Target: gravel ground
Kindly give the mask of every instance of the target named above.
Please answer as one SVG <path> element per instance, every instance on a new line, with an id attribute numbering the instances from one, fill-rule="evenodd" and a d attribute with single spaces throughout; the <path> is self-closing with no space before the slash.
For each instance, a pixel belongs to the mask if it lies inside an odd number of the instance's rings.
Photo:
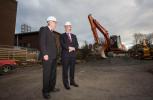
<path id="1" fill-rule="evenodd" d="M 118 57 L 114 58 L 110 58 L 98 60 L 94 60 L 94 59 L 90 61 L 82 63 L 76 65 L 76 80 L 79 85 L 77 89 L 76 87 L 71 87 L 71 90 L 65 90 L 62 83 L 61 72 L 62 69 L 61 66 L 58 66 L 57 75 L 57 83 L 56 87 L 60 88 L 60 92 L 55 93 L 51 93 L 51 100 L 153 100 L 153 60 L 136 60 L 131 58 L 125 57 Z M 31 67 L 26 67 L 18 68 L 12 72 L 5 75 L 1 75 L 0 78 L 0 100 L 44 100 L 42 96 L 41 90 L 42 88 L 42 66 L 40 65 L 34 65 Z"/>

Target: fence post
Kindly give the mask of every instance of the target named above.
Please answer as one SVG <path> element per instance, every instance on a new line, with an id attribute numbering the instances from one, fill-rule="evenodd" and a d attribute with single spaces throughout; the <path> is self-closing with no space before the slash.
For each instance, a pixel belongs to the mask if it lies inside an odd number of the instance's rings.
<path id="1" fill-rule="evenodd" d="M 26 60 L 27 62 L 28 53 L 28 49 L 26 47 Z"/>
<path id="2" fill-rule="evenodd" d="M 8 52 L 8 60 L 9 58 L 9 50 Z"/>

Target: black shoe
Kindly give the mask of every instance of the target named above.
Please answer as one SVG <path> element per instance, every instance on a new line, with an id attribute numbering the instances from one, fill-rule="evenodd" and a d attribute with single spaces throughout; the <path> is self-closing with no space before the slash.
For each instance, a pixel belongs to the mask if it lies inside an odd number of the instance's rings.
<path id="1" fill-rule="evenodd" d="M 71 89 L 70 86 L 65 86 L 65 89 L 70 90 Z"/>
<path id="2" fill-rule="evenodd" d="M 50 99 L 52 97 L 48 94 L 50 93 L 43 93 L 43 97 L 46 99 Z"/>
<path id="3" fill-rule="evenodd" d="M 59 92 L 61 90 L 58 88 L 54 88 L 54 89 L 49 92 Z"/>
<path id="4" fill-rule="evenodd" d="M 75 83 L 71 83 L 69 84 L 75 87 L 79 87 L 79 85 Z"/>

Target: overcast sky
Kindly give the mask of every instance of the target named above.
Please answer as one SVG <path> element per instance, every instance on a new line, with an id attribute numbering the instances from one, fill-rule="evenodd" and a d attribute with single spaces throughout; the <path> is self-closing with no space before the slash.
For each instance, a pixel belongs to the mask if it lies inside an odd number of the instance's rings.
<path id="1" fill-rule="evenodd" d="M 42 26 L 48 25 L 46 23 L 46 18 L 49 16 L 54 16 L 57 18 L 58 22 L 56 31 L 57 31 L 63 34 L 64 30 L 63 24 L 64 26 L 65 21 L 71 21 L 73 25 L 73 33 L 76 34 L 80 44 L 81 46 L 84 40 L 88 41 L 88 43 L 90 43 L 94 42 L 94 40 L 90 26 L 90 25 L 87 18 L 88 14 L 92 14 L 95 19 L 97 19 L 101 25 L 107 29 L 111 36 L 112 35 L 120 35 L 121 37 L 122 42 L 127 46 L 131 45 L 133 42 L 133 35 L 134 33 L 138 33 L 140 32 L 145 34 L 153 32 L 153 0 L 29 0 L 31 1 L 23 0 L 17 0 L 18 2 L 18 7 L 16 25 L 16 33 L 18 33 L 22 30 L 20 28 L 21 24 L 27 24 L 31 26 L 33 31 L 37 31 Z"/>

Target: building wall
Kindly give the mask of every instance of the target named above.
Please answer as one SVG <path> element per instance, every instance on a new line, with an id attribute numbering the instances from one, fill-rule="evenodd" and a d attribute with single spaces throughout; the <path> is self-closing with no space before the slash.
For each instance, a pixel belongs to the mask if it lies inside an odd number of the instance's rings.
<path id="1" fill-rule="evenodd" d="M 17 1 L 15 0 L 0 0 L 0 45 L 8 45 L 12 46 L 14 45 L 14 41 L 15 27 L 16 19 L 17 5 Z"/>
<path id="2" fill-rule="evenodd" d="M 18 46 L 26 47 L 36 49 L 40 50 L 39 49 L 39 32 L 38 31 L 34 32 L 30 32 L 26 33 L 15 34 L 15 39 L 14 39 L 16 47 L 17 45 L 17 39 L 18 41 Z M 60 48 L 60 33 L 56 32 L 56 35 L 57 47 Z"/>
<path id="3" fill-rule="evenodd" d="M 15 38 L 15 45 L 17 45 L 17 37 L 18 39 L 18 46 L 24 47 L 33 48 L 37 49 L 39 46 L 39 42 L 38 44 L 39 40 L 38 32 L 33 32 L 35 33 L 28 34 L 30 33 L 26 34 L 27 33 L 23 34 L 22 33 L 17 35 L 16 33 Z"/>

